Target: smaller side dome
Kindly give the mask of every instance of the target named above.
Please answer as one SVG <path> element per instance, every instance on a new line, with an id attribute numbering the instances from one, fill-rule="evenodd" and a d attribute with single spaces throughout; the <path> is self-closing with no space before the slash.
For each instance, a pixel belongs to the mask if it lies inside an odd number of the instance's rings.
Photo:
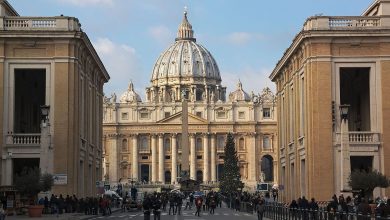
<path id="1" fill-rule="evenodd" d="M 243 90 L 241 81 L 239 80 L 236 91 L 230 93 L 229 96 L 229 101 L 233 102 L 244 101 L 248 102 L 252 100 L 251 99 L 249 95 Z"/>
<path id="2" fill-rule="evenodd" d="M 120 102 L 123 103 L 127 103 L 142 102 L 141 98 L 134 90 L 133 84 L 131 80 L 127 91 L 123 93 L 120 99 Z"/>

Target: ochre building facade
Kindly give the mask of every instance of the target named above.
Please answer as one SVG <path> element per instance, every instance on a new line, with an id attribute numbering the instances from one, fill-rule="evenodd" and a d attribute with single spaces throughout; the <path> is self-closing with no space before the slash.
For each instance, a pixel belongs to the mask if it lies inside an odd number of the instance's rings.
<path id="1" fill-rule="evenodd" d="M 180 176 L 182 155 L 182 148 L 189 148 L 190 178 L 207 185 L 217 184 L 223 170 L 225 141 L 227 132 L 234 134 L 241 176 L 248 190 L 254 190 L 256 183 L 263 182 L 273 183 L 277 181 L 277 165 L 276 105 L 273 93 L 267 88 L 262 90 L 261 94 L 249 94 L 244 91 L 241 82 L 238 81 L 236 90 L 226 96 L 226 87 L 222 86 L 222 81 L 217 63 L 208 50 L 196 42 L 186 12 L 179 28 L 175 43 L 162 53 L 153 68 L 150 86 L 146 88 L 146 100 L 142 101 L 139 95 L 134 91 L 133 84 L 129 83 L 129 89 L 117 100 L 115 93 L 109 98 L 105 98 L 103 109 L 103 116 L 104 175 L 105 181 L 109 181 L 113 186 L 119 182 L 126 183 L 132 181 L 141 184 L 164 184 L 173 185 L 177 184 Z M 185 147 L 181 145 L 182 119 L 182 97 L 188 98 L 188 122 L 189 142 Z"/>
<path id="2" fill-rule="evenodd" d="M 348 193 L 351 189 L 347 183 L 349 174 L 354 170 L 377 170 L 386 175 L 390 176 L 390 126 L 390 101 L 385 97 L 390 91 L 390 18 L 390 0 L 375 0 L 361 16 L 343 17 L 316 16 L 308 18 L 302 30 L 295 38 L 278 63 L 270 76 L 277 86 L 278 111 L 279 185 L 285 185 L 281 195 L 287 202 L 302 196 L 328 202 L 333 194 Z M 347 119 L 342 121 L 339 108 L 343 105 L 349 105 Z M 375 189 L 374 196 L 385 196 L 385 190 Z"/>
<path id="3" fill-rule="evenodd" d="M 14 176 L 22 171 L 24 167 L 39 167 L 41 171 L 50 173 L 56 176 L 52 193 L 57 194 L 70 195 L 74 194 L 80 197 L 96 195 L 95 180 L 101 180 L 102 160 L 102 128 L 103 84 L 109 80 L 109 76 L 86 34 L 81 30 L 81 26 L 77 18 L 64 16 L 52 17 L 26 17 L 20 16 L 7 1 L 1 1 L 0 34 L 0 121 L 1 163 L 0 182 L 2 187 L 12 187 Z M 50 106 L 48 118 L 42 124 L 41 105 Z"/>

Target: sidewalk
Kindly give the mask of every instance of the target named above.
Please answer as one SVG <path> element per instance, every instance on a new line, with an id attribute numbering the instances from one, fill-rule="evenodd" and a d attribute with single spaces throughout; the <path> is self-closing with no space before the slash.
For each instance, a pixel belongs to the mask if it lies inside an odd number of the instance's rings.
<path id="1" fill-rule="evenodd" d="M 82 213 L 63 213 L 65 214 L 58 215 L 58 218 L 55 214 L 51 215 L 42 215 L 42 217 L 38 218 L 31 218 L 27 215 L 13 216 L 8 216 L 7 215 L 6 220 L 19 220 L 28 219 L 41 220 L 39 219 L 46 220 L 85 220 L 97 217 L 102 215 L 86 215 Z M 112 208 L 112 214 L 121 210 L 120 208 Z"/>

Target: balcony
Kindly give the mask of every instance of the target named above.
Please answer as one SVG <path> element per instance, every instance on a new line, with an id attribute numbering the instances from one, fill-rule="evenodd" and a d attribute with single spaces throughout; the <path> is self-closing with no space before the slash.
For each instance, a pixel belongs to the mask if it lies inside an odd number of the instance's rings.
<path id="1" fill-rule="evenodd" d="M 317 30 L 346 30 L 357 29 L 355 30 L 362 29 L 383 29 L 383 27 L 390 27 L 390 17 L 385 17 L 351 16 L 337 16 L 333 17 L 323 16 L 315 16 L 307 19 L 304 25 L 303 29 L 304 31 Z"/>
<path id="2" fill-rule="evenodd" d="M 376 145 L 374 146 L 380 145 L 380 133 L 370 132 L 362 132 L 352 131 L 348 133 L 349 139 L 349 143 L 351 147 L 361 145 L 359 146 L 372 145 Z M 340 145 L 341 143 L 341 134 L 342 133 L 338 132 L 336 134 L 336 144 Z"/>
<path id="3" fill-rule="evenodd" d="M 81 31 L 81 26 L 77 18 L 62 16 L 57 17 L 4 17 L 0 18 L 0 27 L 3 30 L 14 30 L 35 31 Z"/>
<path id="4" fill-rule="evenodd" d="M 149 148 L 140 148 L 139 150 L 139 154 L 150 154 L 151 153 Z"/>
<path id="5" fill-rule="evenodd" d="M 10 146 L 40 146 L 41 142 L 41 134 L 39 133 L 35 133 L 37 134 L 8 134 L 6 137 L 6 144 Z"/>

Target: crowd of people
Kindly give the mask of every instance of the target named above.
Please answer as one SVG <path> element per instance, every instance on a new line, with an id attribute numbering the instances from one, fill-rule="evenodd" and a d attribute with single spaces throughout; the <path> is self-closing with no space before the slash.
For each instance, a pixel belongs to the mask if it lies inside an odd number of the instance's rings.
<path id="1" fill-rule="evenodd" d="M 215 192 L 211 191 L 205 195 L 201 194 L 197 194 L 194 192 L 188 193 L 184 193 L 177 191 L 166 193 L 160 193 L 146 194 L 143 201 L 142 205 L 145 217 L 147 220 L 151 213 L 155 214 L 154 215 L 154 220 L 159 220 L 161 215 L 161 211 L 167 211 L 169 215 L 181 215 L 182 206 L 185 202 L 184 210 L 190 210 L 195 208 L 195 215 L 200 216 L 202 210 L 207 211 L 211 214 L 214 214 L 216 209 L 219 204 L 220 207 L 222 202 L 220 195 Z M 169 205 L 168 212 L 167 209 L 168 204 Z"/>
<path id="2" fill-rule="evenodd" d="M 354 197 L 349 196 L 345 197 L 342 193 L 339 196 L 333 195 L 331 200 L 325 203 L 324 207 L 320 207 L 317 201 L 313 197 L 309 202 L 305 197 L 301 197 L 296 200 L 292 200 L 287 206 L 290 210 L 290 212 L 294 214 L 294 210 L 303 210 L 309 213 L 307 217 L 311 215 L 316 216 L 320 213 L 327 215 L 337 215 L 339 219 L 349 219 L 346 217 L 353 215 L 358 216 L 358 219 L 364 219 L 365 216 L 369 216 L 374 215 L 381 218 L 386 218 L 390 217 L 390 199 L 384 198 L 378 198 L 374 201 L 369 201 L 365 198 L 358 195 Z"/>
<path id="3" fill-rule="evenodd" d="M 38 204 L 43 205 L 44 207 L 43 214 L 54 214 L 59 215 L 65 213 L 84 213 L 87 215 L 96 215 L 100 214 L 105 215 L 110 215 L 112 211 L 111 210 L 112 205 L 117 205 L 118 201 L 108 196 L 92 197 L 82 198 L 78 199 L 75 195 L 71 196 L 68 195 L 64 198 L 61 193 L 59 196 L 52 194 L 49 200 L 47 196 L 39 199 Z"/>

